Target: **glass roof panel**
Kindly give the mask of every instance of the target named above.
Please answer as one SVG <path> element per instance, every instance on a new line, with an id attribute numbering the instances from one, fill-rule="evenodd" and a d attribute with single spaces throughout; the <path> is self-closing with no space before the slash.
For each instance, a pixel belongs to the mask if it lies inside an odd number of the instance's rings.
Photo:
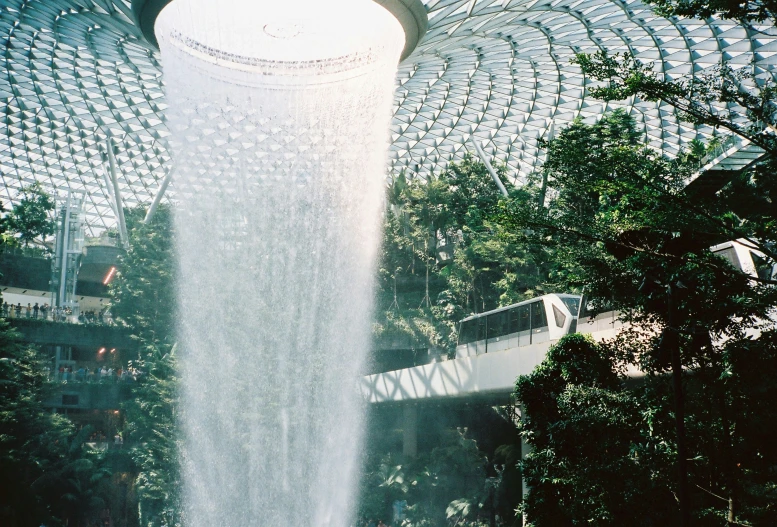
<path id="1" fill-rule="evenodd" d="M 388 170 L 422 178 L 475 151 L 469 140 L 473 136 L 498 163 L 506 164 L 511 175 L 519 182 L 542 162 L 542 152 L 537 149 L 537 138 L 547 137 L 552 122 L 556 131 L 576 117 L 592 120 L 618 106 L 625 107 L 643 127 L 647 140 L 670 156 L 692 139 L 708 137 L 710 130 L 681 123 L 672 108 L 634 99 L 621 105 L 593 100 L 584 94 L 587 81 L 570 60 L 576 52 L 629 51 L 644 61 L 656 61 L 656 70 L 673 79 L 718 64 L 723 59 L 734 65 L 749 66 L 760 76 L 774 75 L 776 32 L 758 32 L 729 21 L 668 20 L 657 16 L 638 0 L 558 0 L 551 2 L 519 0 L 425 0 L 430 22 L 428 33 L 397 73 Z M 63 195 L 69 189 L 85 193 L 87 222 L 94 234 L 116 223 L 103 173 L 106 168 L 105 149 L 109 138 L 118 148 L 119 181 L 127 206 L 151 202 L 169 164 L 162 71 L 159 54 L 144 41 L 132 20 L 129 0 L 4 0 L 0 6 L 0 33 L 4 49 L 0 73 L 0 173 L 4 182 L 2 201 L 13 203 L 20 188 L 38 180 L 53 193 Z"/>

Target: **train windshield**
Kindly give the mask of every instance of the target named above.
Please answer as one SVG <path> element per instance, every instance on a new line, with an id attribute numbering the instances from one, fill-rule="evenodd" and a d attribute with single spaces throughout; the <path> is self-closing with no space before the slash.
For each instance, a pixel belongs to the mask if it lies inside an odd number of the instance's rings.
<path id="1" fill-rule="evenodd" d="M 561 297 L 562 301 L 569 310 L 573 317 L 577 317 L 579 313 L 580 305 L 580 301 L 581 301 L 580 297 Z"/>

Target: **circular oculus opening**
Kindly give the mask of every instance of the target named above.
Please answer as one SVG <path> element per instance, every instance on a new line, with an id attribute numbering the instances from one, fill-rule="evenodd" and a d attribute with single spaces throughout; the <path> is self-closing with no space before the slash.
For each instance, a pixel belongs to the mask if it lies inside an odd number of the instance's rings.
<path id="1" fill-rule="evenodd" d="M 405 43 L 400 59 L 404 59 L 411 54 L 428 29 L 428 17 L 422 0 L 372 0 L 376 4 L 388 11 L 401 24 L 405 38 Z M 155 31 L 156 22 L 161 12 L 171 4 L 183 4 L 188 0 L 131 0 L 132 9 L 137 25 L 148 42 L 157 49 L 158 43 Z M 189 9 L 192 14 L 204 6 L 206 10 L 214 10 L 218 14 L 229 16 L 229 12 L 234 10 L 233 6 L 234 0 L 200 0 L 195 3 L 189 2 Z M 289 32 L 286 28 L 270 27 L 264 30 L 257 31 L 278 40 L 284 40 L 299 36 L 299 33 L 291 37 L 286 36 Z M 366 26 L 370 24 L 365 20 L 360 20 L 348 9 L 340 9 L 338 15 L 342 18 L 350 19 L 351 23 Z M 253 31 L 271 25 L 287 25 L 267 23 L 259 26 L 253 25 Z M 324 2 L 320 0 L 317 3 L 334 7 L 335 2 Z M 262 4 L 266 6 L 268 3 L 251 0 L 252 5 Z M 364 3 L 370 0 L 359 0 Z"/>
<path id="2" fill-rule="evenodd" d="M 163 9 L 156 22 L 155 31 L 160 41 L 175 41 L 179 47 L 215 57 L 222 63 L 234 62 L 243 64 L 254 61 L 297 62 L 324 61 L 375 52 L 381 54 L 384 48 L 399 55 L 404 39 L 402 27 L 392 15 L 375 2 L 363 0 L 297 0 L 293 3 L 259 2 L 255 0 L 220 0 L 217 4 L 211 0 L 175 0 Z"/>

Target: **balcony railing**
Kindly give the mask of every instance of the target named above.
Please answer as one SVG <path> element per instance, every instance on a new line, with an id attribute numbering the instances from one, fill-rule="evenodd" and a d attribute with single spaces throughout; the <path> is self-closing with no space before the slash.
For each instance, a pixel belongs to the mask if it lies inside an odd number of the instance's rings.
<path id="1" fill-rule="evenodd" d="M 106 325 L 113 326 L 115 323 L 110 313 L 105 313 L 101 316 L 97 314 L 93 316 L 81 315 L 76 315 L 72 312 L 47 310 L 45 313 L 40 309 L 37 314 L 32 310 L 27 314 L 25 305 L 18 312 L 13 305 L 6 308 L 0 306 L 0 313 L 4 318 L 13 319 L 36 320 L 43 322 L 50 322 L 89 325 Z"/>
<path id="2" fill-rule="evenodd" d="M 112 384 L 136 382 L 141 376 L 141 372 L 136 372 L 122 371 L 121 374 L 113 373 L 90 372 L 88 373 L 75 371 L 77 372 L 53 372 L 49 373 L 48 378 L 49 382 L 63 384 Z"/>

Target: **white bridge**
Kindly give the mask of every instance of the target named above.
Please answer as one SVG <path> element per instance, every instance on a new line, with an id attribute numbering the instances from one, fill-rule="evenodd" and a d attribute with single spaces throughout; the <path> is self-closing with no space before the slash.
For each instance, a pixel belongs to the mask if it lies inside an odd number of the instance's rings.
<path id="1" fill-rule="evenodd" d="M 371 403 L 396 403 L 437 399 L 482 398 L 503 401 L 512 393 L 517 376 L 530 374 L 544 359 L 548 349 L 567 333 L 591 334 L 596 341 L 614 338 L 622 325 L 616 311 L 605 312 L 593 318 L 580 315 L 580 296 L 564 294 L 549 294 L 538 298 L 466 318 L 461 323 L 455 359 L 366 376 L 361 379 L 362 396 Z M 713 246 L 710 250 L 747 274 L 767 278 L 777 278 L 777 268 L 761 253 L 736 240 Z M 636 369 L 628 375 L 640 376 Z"/>
<path id="2" fill-rule="evenodd" d="M 546 332 L 535 330 L 531 338 L 541 337 L 533 342 L 521 342 L 521 332 L 513 332 L 501 338 L 497 337 L 480 340 L 468 346 L 472 349 L 474 344 L 484 349 L 467 352 L 467 344 L 460 344 L 457 348 L 457 358 L 389 372 L 365 376 L 361 382 L 361 390 L 365 399 L 371 403 L 393 403 L 450 398 L 479 398 L 499 400 L 507 400 L 512 392 L 518 376 L 531 373 L 545 358 L 548 348 L 565 334 L 572 332 L 589 333 L 597 340 L 613 338 L 622 325 L 615 312 L 604 313 L 594 318 L 586 317 L 578 322 L 567 309 L 568 320 L 560 327 L 553 327 L 556 317 L 551 318 L 550 329 Z M 546 309 L 552 317 L 554 304 L 560 312 L 563 305 L 558 300 L 558 295 L 546 295 L 539 301 L 544 301 Z M 466 319 L 462 324 L 474 319 L 484 320 L 517 307 L 509 307 Z"/>

